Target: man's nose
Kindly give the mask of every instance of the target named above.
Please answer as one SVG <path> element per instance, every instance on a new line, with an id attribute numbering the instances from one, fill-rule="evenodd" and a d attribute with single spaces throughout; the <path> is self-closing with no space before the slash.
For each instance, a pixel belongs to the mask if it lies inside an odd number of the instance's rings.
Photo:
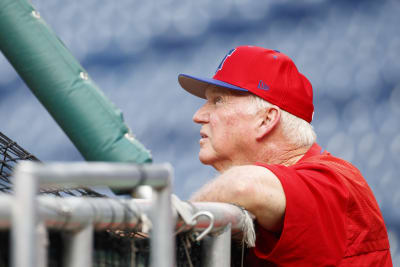
<path id="1" fill-rule="evenodd" d="M 197 110 L 193 116 L 193 120 L 195 123 L 202 124 L 207 123 L 209 119 L 209 114 L 206 107 L 206 105 L 205 103 L 202 107 Z"/>

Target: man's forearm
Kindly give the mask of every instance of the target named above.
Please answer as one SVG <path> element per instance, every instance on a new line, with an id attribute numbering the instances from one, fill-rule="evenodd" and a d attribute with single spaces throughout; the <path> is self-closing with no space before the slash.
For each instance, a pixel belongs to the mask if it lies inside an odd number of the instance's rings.
<path id="1" fill-rule="evenodd" d="M 274 231 L 280 231 L 282 224 L 285 210 L 286 200 L 282 187 L 277 177 L 267 169 L 257 166 L 239 166 L 230 169 L 208 183 L 192 196 L 191 201 L 225 202 L 235 204 L 243 207 L 255 215 L 260 225 L 269 230 Z"/>

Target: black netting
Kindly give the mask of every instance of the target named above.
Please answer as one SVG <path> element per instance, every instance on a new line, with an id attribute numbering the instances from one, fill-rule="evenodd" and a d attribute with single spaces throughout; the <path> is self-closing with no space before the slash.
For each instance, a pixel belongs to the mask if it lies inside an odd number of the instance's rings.
<path id="1" fill-rule="evenodd" d="M 94 243 L 93 266 L 96 267 L 142 267 L 149 266 L 150 258 L 150 244 L 148 238 L 133 237 L 118 237 L 107 231 L 94 233 Z M 198 267 L 203 266 L 202 259 L 202 248 L 201 243 L 190 240 L 186 234 L 181 234 L 176 237 L 176 251 L 177 267 Z M 48 267 L 62 267 L 63 251 L 65 251 L 63 240 L 64 235 L 68 235 L 68 232 L 49 231 L 48 262 Z M 6 267 L 10 266 L 9 249 L 9 243 L 10 237 L 8 231 L 0 231 L 0 267 Z M 232 266 L 236 267 L 241 265 L 241 247 L 237 245 L 233 244 L 232 249 Z"/>
<path id="2" fill-rule="evenodd" d="M 37 161 L 38 159 L 32 155 L 22 148 L 17 144 L 2 133 L 0 131 L 0 188 L 0 192 L 11 192 L 12 188 L 11 178 L 12 170 L 16 163 L 21 160 L 32 160 Z"/>
<path id="3" fill-rule="evenodd" d="M 0 192 L 7 193 L 12 193 L 12 171 L 15 166 L 18 162 L 22 160 L 39 161 L 36 157 L 28 152 L 16 143 L 1 132 L 0 133 Z M 45 188 L 40 188 L 41 193 L 47 193 L 59 196 L 91 196 L 98 197 L 102 196 L 102 195 L 90 189 L 86 188 L 76 189 L 72 190 L 68 190 L 60 188 L 52 187 Z"/>

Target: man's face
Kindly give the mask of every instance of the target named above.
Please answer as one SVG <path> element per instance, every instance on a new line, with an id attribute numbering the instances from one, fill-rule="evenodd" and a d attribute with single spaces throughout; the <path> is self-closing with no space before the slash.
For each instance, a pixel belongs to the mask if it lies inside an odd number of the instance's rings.
<path id="1" fill-rule="evenodd" d="M 251 140 L 253 140 L 253 132 L 255 125 L 255 117 L 251 107 L 254 103 L 248 94 L 234 94 L 227 89 L 213 87 L 206 88 L 206 96 L 207 102 L 193 115 L 193 121 L 202 125 L 200 132 L 201 138 L 199 142 L 200 146 L 199 159 L 204 164 L 211 165 L 216 169 L 221 172 L 235 165 L 241 165 L 251 163 L 248 156 L 251 151 Z"/>

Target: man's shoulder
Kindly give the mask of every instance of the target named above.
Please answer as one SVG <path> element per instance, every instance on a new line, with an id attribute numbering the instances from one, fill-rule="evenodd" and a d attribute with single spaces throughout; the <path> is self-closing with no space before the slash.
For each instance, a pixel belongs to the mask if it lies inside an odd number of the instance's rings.
<path id="1" fill-rule="evenodd" d="M 307 176 L 326 178 L 337 183 L 341 184 L 350 191 L 357 190 L 356 188 L 362 188 L 366 189 L 370 191 L 369 185 L 358 168 L 348 161 L 328 154 L 323 155 L 316 155 L 308 158 L 297 164 L 293 165 L 293 167 L 297 172 Z M 371 195 L 372 191 L 368 194 Z"/>
<path id="2" fill-rule="evenodd" d="M 318 170 L 325 171 L 334 172 L 338 174 L 341 174 L 347 177 L 358 177 L 362 178 L 362 175 L 358 168 L 348 161 L 341 158 L 336 157 L 328 153 L 324 154 L 316 155 L 309 157 L 294 165 L 292 167 L 298 170 L 305 169 L 312 169 L 318 171 Z"/>

